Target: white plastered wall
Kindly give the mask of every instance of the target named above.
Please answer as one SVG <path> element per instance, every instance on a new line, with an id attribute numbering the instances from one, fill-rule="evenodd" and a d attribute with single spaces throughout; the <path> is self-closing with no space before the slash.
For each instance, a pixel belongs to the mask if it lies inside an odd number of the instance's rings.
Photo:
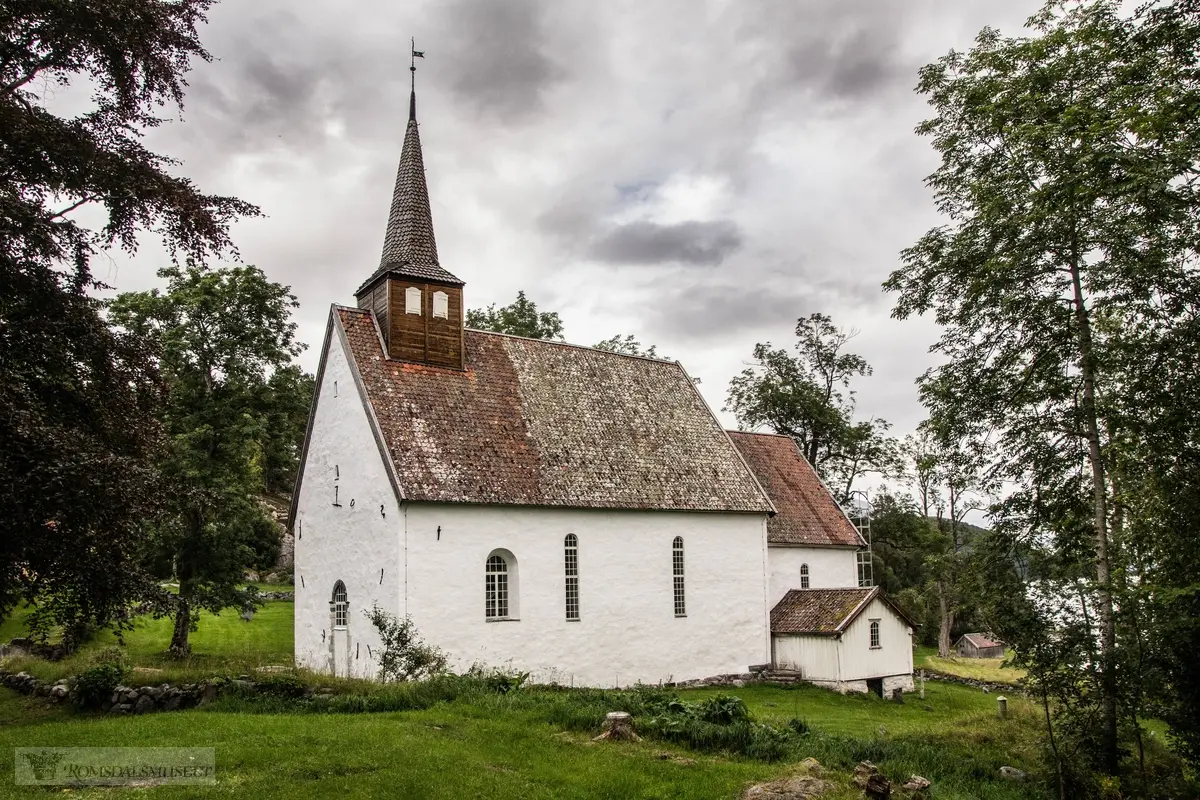
<path id="1" fill-rule="evenodd" d="M 770 575 L 768 600 L 771 608 L 790 590 L 802 588 L 800 573 L 802 564 L 807 563 L 809 567 L 810 588 L 854 588 L 858 586 L 857 562 L 856 550 L 852 548 L 831 548 L 771 545 L 768 549 Z"/>
<path id="2" fill-rule="evenodd" d="M 911 676 L 913 669 L 913 653 L 912 630 L 906 622 L 881 600 L 875 599 L 848 627 L 842 635 L 842 645 L 843 679 L 850 680 L 908 675 L 909 679 L 908 688 L 911 688 Z M 880 647 L 875 650 L 870 647 L 870 622 L 873 618 L 880 621 Z"/>
<path id="3" fill-rule="evenodd" d="M 304 462 L 294 524 L 295 540 L 295 658 L 298 665 L 321 671 L 332 670 L 332 624 L 329 605 L 335 582 L 341 580 L 347 587 L 349 672 L 356 676 L 376 678 L 379 638 L 364 614 L 374 603 L 393 614 L 400 614 L 404 572 L 400 538 L 403 520 L 339 333 L 335 326 L 329 339 L 321 382 L 317 389 L 318 404 Z"/>
<path id="4" fill-rule="evenodd" d="M 770 660 L 767 628 L 765 518 L 761 515 L 421 504 L 405 504 L 408 593 L 404 605 L 424 639 L 446 650 L 458 670 L 475 663 L 530 671 L 534 680 L 578 685 L 607 686 L 689 679 L 738 672 Z M 491 622 L 485 620 L 484 563 L 491 551 L 501 548 L 515 555 L 519 579 L 519 620 Z M 580 621 L 565 619 L 564 536 L 573 532 L 578 540 Z M 675 535 L 684 539 L 687 617 L 676 618 L 673 607 L 672 544 Z"/>

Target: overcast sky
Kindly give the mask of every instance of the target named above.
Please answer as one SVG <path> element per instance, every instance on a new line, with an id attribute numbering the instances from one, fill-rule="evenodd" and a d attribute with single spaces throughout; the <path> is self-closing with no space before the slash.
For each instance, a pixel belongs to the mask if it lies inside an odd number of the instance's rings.
<path id="1" fill-rule="evenodd" d="M 893 320 L 880 283 L 898 264 L 898 252 L 937 222 L 923 179 L 938 163 L 930 144 L 912 132 L 929 109 L 913 89 L 918 68 L 953 48 L 965 49 L 985 24 L 1015 34 L 1041 0 L 803 0 L 712 2 L 689 0 L 382 2 L 378 0 L 225 0 L 200 35 L 216 61 L 194 65 L 183 116 L 151 134 L 149 145 L 184 161 L 181 169 L 206 191 L 233 194 L 262 207 L 266 218 L 240 222 L 233 231 L 244 260 L 291 287 L 298 298 L 304 367 L 315 369 L 330 302 L 353 304 L 352 290 L 377 267 L 408 107 L 410 36 L 427 57 L 417 62 L 418 111 L 438 246 L 443 266 L 466 281 L 467 307 L 509 303 L 521 288 L 543 309 L 561 313 L 568 341 L 588 344 L 629 332 L 683 363 L 721 418 L 728 383 L 760 340 L 791 346 L 796 318 L 818 310 L 861 332 L 851 345 L 876 368 L 857 385 L 861 412 L 890 419 L 903 434 L 923 417 L 912 380 L 930 364 L 931 322 Z M 123 291 L 154 286 L 163 253 L 149 242 L 135 259 L 114 254 L 96 273 Z"/>

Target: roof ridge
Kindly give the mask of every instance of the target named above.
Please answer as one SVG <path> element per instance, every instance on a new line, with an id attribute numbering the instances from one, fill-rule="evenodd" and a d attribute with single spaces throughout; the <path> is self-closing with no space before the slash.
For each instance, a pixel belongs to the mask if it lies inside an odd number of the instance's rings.
<path id="1" fill-rule="evenodd" d="M 559 340 L 538 338 L 482 329 L 465 327 L 464 329 L 472 332 L 514 339 L 536 342 L 552 345 L 599 352 L 626 358 L 639 359 L 656 363 L 681 365 L 677 359 L 669 359 L 625 353 L 592 346 L 582 345 Z"/>

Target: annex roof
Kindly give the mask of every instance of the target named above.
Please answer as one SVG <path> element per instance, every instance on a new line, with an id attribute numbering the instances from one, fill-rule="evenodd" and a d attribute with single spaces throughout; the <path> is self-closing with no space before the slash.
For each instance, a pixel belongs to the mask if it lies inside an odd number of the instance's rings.
<path id="1" fill-rule="evenodd" d="M 886 596 L 879 587 L 858 588 L 794 589 L 787 592 L 771 611 L 771 633 L 834 636 L 839 635 L 877 598 L 881 600 L 912 627 L 917 627 L 915 622 Z"/>
<path id="2" fill-rule="evenodd" d="M 403 499 L 417 501 L 626 509 L 657 509 L 773 513 L 774 508 L 681 366 L 675 362 L 622 355 L 596 349 L 472 330 L 464 331 L 465 369 L 459 370 L 386 359 L 374 316 L 363 310 L 335 306 L 333 323 L 340 328 L 366 400 L 373 413 Z"/>
<path id="3" fill-rule="evenodd" d="M 729 436 L 741 453 L 776 508 L 777 514 L 768 521 L 768 543 L 784 545 L 835 546 L 859 547 L 866 545 L 857 530 L 836 502 L 824 484 L 790 437 L 780 435 L 729 431 Z"/>

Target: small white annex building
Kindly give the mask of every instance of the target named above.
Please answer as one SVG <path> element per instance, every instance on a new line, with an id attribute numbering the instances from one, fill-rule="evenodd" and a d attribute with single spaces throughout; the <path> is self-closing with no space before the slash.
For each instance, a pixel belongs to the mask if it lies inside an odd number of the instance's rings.
<path id="1" fill-rule="evenodd" d="M 875 588 L 791 589 L 772 610 L 771 621 L 773 648 L 772 662 L 777 670 L 794 670 L 807 681 L 843 692 L 873 692 L 882 696 L 890 695 L 893 689 L 912 690 L 913 654 L 912 634 L 914 625 L 906 613 Z"/>
<path id="2" fill-rule="evenodd" d="M 357 306 L 331 308 L 290 519 L 295 539 L 295 658 L 298 665 L 344 675 L 377 676 L 379 639 L 364 614 L 374 606 L 413 621 L 424 640 L 445 650 L 457 670 L 478 664 L 531 671 L 534 680 L 598 686 L 679 681 L 747 671 L 790 646 L 772 632 L 773 610 L 799 590 L 859 589 L 857 554 L 865 543 L 788 437 L 724 431 L 679 363 L 464 328 L 463 281 L 443 268 L 437 257 L 413 97 L 380 266 L 356 292 Z M 839 659 L 860 659 L 864 668 L 830 677 L 849 689 L 874 678 L 904 682 L 892 661 L 877 669 L 870 640 L 850 634 L 852 623 L 839 641 Z M 908 624 L 892 605 L 879 601 L 877 619 L 886 620 L 886 649 L 907 647 Z M 788 668 L 825 681 L 822 662 L 803 648 L 786 656 Z"/>

